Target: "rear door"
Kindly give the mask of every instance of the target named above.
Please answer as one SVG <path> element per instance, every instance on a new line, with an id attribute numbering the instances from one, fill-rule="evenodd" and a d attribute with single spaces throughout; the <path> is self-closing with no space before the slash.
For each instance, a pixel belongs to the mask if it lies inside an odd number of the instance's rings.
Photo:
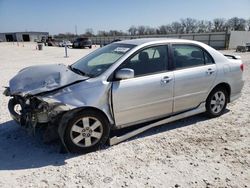
<path id="1" fill-rule="evenodd" d="M 174 86 L 174 111 L 175 113 L 183 111 L 197 107 L 200 103 L 206 100 L 209 91 L 212 86 L 216 76 L 216 65 L 213 60 L 211 56 L 203 49 L 198 46 L 186 44 L 173 44 L 172 49 L 175 69 L 174 72 L 175 85 Z"/>
<path id="2" fill-rule="evenodd" d="M 135 72 L 135 77 L 131 79 L 116 81 L 113 82 L 112 92 L 113 106 L 115 121 L 117 126 L 125 127 L 130 125 L 136 123 L 144 122 L 158 117 L 167 115 L 172 113 L 173 103 L 173 89 L 174 85 L 173 76 L 173 72 L 167 71 L 168 59 L 168 51 L 166 45 L 162 45 L 160 46 L 154 46 L 140 51 L 126 61 L 120 68 L 132 68 Z"/>

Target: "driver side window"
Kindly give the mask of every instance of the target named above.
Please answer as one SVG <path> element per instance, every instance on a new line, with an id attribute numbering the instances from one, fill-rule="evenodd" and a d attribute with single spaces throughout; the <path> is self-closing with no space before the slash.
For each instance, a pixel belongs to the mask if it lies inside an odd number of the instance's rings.
<path id="1" fill-rule="evenodd" d="M 135 76 L 135 77 L 147 75 L 160 72 L 165 72 L 167 68 L 168 59 L 167 46 L 156 46 L 145 49 L 140 51 L 136 54 L 129 58 L 122 67 L 123 68 L 129 68 L 134 70 Z"/>

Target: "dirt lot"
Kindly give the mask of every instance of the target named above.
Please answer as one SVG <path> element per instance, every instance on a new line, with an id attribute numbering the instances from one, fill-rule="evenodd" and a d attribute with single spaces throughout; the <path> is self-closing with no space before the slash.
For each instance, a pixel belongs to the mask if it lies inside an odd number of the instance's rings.
<path id="1" fill-rule="evenodd" d="M 244 76 L 246 81 L 241 98 L 228 106 L 227 112 L 219 118 L 209 119 L 201 115 L 195 116 L 150 130 L 133 139 L 103 150 L 80 156 L 69 154 L 58 154 L 58 144 L 48 145 L 43 144 L 39 136 L 34 137 L 21 128 L 11 120 L 7 108 L 8 99 L 1 94 L 0 99 L 0 187 L 250 187 L 250 70 L 250 52 L 240 54 L 245 64 Z M 62 63 L 69 64 L 93 50 L 85 49 L 69 49 L 69 58 L 64 58 L 64 48 L 45 47 L 43 51 L 35 51 L 35 44 L 30 43 L 18 46 L 11 43 L 0 43 L 0 67 L 1 85 L 0 92 L 2 93 L 10 78 L 16 74 L 22 67 L 39 64 Z M 233 54 L 232 50 L 223 53 Z"/>

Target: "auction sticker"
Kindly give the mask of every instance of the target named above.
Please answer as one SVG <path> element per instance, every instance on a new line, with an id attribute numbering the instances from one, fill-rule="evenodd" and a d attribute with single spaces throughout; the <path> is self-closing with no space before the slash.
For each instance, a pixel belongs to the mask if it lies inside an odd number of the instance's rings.
<path id="1" fill-rule="evenodd" d="M 120 47 L 116 47 L 118 48 L 114 49 L 114 52 L 118 52 L 125 53 L 130 49 L 128 48 Z"/>

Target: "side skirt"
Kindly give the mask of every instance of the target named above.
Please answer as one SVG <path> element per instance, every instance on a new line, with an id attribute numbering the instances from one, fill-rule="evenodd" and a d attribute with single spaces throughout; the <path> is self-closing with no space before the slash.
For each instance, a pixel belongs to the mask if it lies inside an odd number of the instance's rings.
<path id="1" fill-rule="evenodd" d="M 201 103 L 197 108 L 183 113 L 168 117 L 169 118 L 163 119 L 161 120 L 145 126 L 132 131 L 121 136 L 115 136 L 109 139 L 109 143 L 110 145 L 114 145 L 124 141 L 141 133 L 147 130 L 157 126 L 172 122 L 178 120 L 188 117 L 205 112 L 206 111 L 205 104 L 206 103 Z"/>

